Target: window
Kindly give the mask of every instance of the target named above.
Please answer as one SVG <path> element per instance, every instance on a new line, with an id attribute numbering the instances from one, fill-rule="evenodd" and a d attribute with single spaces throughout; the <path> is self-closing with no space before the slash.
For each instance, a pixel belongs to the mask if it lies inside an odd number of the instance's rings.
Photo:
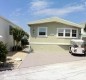
<path id="1" fill-rule="evenodd" d="M 12 26 L 10 24 L 9 29 L 9 34 L 12 35 Z"/>
<path id="2" fill-rule="evenodd" d="M 47 37 L 47 27 L 39 27 L 38 30 L 38 36 Z"/>
<path id="3" fill-rule="evenodd" d="M 58 29 L 58 36 L 63 36 L 64 32 L 64 29 Z"/>
<path id="4" fill-rule="evenodd" d="M 77 33 L 77 31 L 73 29 L 72 30 L 72 37 L 76 37 Z"/>
<path id="5" fill-rule="evenodd" d="M 71 30 L 69 29 L 65 29 L 65 35 L 66 37 L 70 37 L 70 34 Z"/>
<path id="6" fill-rule="evenodd" d="M 62 29 L 64 28 L 59 28 L 58 27 L 57 32 L 58 37 L 71 38 L 76 38 L 78 33 L 77 34 L 77 29 L 67 28 L 69 29 L 66 28 Z"/>

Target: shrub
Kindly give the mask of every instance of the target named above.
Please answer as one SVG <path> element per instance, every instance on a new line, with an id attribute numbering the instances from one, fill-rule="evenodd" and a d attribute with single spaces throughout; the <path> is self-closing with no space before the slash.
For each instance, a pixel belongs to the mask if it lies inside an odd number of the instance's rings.
<path id="1" fill-rule="evenodd" d="M 29 43 L 27 39 L 23 39 L 22 38 L 21 43 L 22 46 L 29 45 Z"/>
<path id="2" fill-rule="evenodd" d="M 6 62 L 6 55 L 8 52 L 6 45 L 7 44 L 4 44 L 1 40 L 0 43 L 0 62 Z"/>
<path id="3" fill-rule="evenodd" d="M 13 46 L 12 49 L 12 51 L 21 51 L 22 49 L 22 47 L 20 46 Z"/>

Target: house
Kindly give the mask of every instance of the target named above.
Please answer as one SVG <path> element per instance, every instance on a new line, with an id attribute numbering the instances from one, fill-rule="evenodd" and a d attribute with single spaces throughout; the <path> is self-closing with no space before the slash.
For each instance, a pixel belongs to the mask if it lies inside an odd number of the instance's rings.
<path id="1" fill-rule="evenodd" d="M 63 19 L 55 17 L 51 17 L 53 18 L 48 18 L 35 21 L 29 23 L 28 26 L 30 26 L 30 41 L 31 49 L 33 49 L 33 51 L 49 52 L 60 52 L 64 51 L 64 52 L 68 50 L 70 45 L 70 40 L 73 39 L 80 39 L 81 37 L 81 28 L 83 28 L 83 25 L 77 24 Z"/>
<path id="2" fill-rule="evenodd" d="M 83 25 L 82 29 L 81 30 L 81 38 L 86 41 L 86 23 L 82 23 L 81 25 Z"/>
<path id="3" fill-rule="evenodd" d="M 0 16 L 0 41 L 3 41 L 6 45 L 7 43 L 7 48 L 9 51 L 14 44 L 13 43 L 13 37 L 10 31 L 11 27 L 20 27 L 16 25 L 10 21 Z"/>

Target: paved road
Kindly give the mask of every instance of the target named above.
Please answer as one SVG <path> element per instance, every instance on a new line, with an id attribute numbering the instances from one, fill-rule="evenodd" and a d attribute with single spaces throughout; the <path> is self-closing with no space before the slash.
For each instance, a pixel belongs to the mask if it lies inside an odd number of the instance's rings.
<path id="1" fill-rule="evenodd" d="M 74 56 L 67 52 L 65 53 L 50 53 L 38 52 L 34 52 L 36 53 L 32 53 L 28 54 L 24 61 L 23 61 L 19 67 L 19 68 L 28 67 L 32 67 L 44 65 L 50 64 L 61 63 L 66 62 L 70 62 L 80 60 L 86 60 L 86 55 L 85 57 L 83 56 Z"/>
<path id="2" fill-rule="evenodd" d="M 24 68 L 11 71 L 7 71 L 3 73 L 0 73 L 0 80 L 86 80 L 86 60 L 81 60 L 83 61 L 77 61 L 71 62 L 61 63 L 49 65 L 42 66 L 29 68 Z"/>

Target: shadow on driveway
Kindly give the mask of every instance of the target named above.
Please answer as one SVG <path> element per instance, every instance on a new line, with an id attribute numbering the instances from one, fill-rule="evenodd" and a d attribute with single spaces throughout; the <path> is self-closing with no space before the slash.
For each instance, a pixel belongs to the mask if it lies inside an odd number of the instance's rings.
<path id="1" fill-rule="evenodd" d="M 10 70 L 14 69 L 14 62 L 8 62 L 10 63 L 6 63 L 4 64 L 0 63 L 0 71 L 3 71 Z"/>

